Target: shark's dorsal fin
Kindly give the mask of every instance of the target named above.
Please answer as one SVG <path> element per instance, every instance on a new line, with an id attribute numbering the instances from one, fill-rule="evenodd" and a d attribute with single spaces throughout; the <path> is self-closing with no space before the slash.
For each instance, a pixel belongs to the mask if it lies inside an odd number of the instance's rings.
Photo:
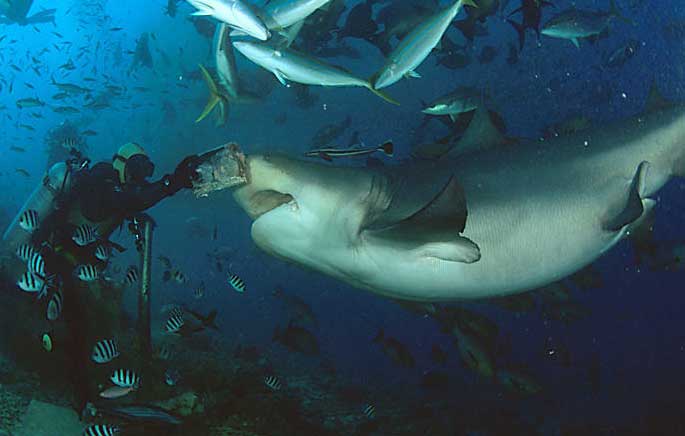
<path id="1" fill-rule="evenodd" d="M 507 143 L 508 141 L 501 130 L 495 124 L 489 110 L 482 104 L 476 110 L 472 119 L 462 137 L 446 156 L 451 157 L 456 157 L 463 154 L 477 150 L 483 150 L 499 146 Z"/>
<path id="2" fill-rule="evenodd" d="M 675 105 L 663 96 L 659 89 L 657 84 L 654 79 L 650 87 L 649 92 L 644 108 L 644 113 L 649 113 L 658 111 L 667 108 L 673 107 Z"/>
<path id="3" fill-rule="evenodd" d="M 466 226 L 467 212 L 466 202 L 463 189 L 458 182 L 456 178 L 452 175 L 438 192 L 425 205 L 409 216 L 393 224 L 378 228 L 371 226 L 364 230 L 367 237 L 382 240 L 387 244 L 404 251 L 414 251 L 418 256 L 441 259 L 448 261 L 470 263 L 480 260 L 480 251 L 478 246 L 467 238 L 460 236 Z M 387 221 L 379 220 L 384 223 Z"/>

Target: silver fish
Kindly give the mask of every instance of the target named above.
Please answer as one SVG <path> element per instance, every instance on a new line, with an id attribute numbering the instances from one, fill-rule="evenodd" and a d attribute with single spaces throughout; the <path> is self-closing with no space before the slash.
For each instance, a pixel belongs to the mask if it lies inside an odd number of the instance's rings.
<path id="1" fill-rule="evenodd" d="M 263 41 L 269 39 L 270 33 L 266 26 L 249 5 L 240 0 L 188 0 L 188 2 L 197 9 L 192 15 L 199 16 L 211 16 L 235 29 L 243 32 L 248 35 Z"/>
<path id="2" fill-rule="evenodd" d="M 279 49 L 263 44 L 245 41 L 235 41 L 232 45 L 251 61 L 273 73 L 282 84 L 286 85 L 288 80 L 306 85 L 311 85 L 335 87 L 363 87 L 368 89 L 376 95 L 393 104 L 398 104 L 395 100 L 374 88 L 369 81 L 357 77 L 343 68 L 329 64 L 300 52 L 286 48 Z"/>
<path id="3" fill-rule="evenodd" d="M 385 64 L 374 77 L 373 84 L 374 89 L 381 89 L 396 83 L 404 77 L 421 77 L 414 71 L 428 56 L 440 41 L 453 20 L 457 15 L 463 5 L 477 7 L 472 0 L 457 0 L 453 5 L 431 16 L 406 35 L 388 57 Z"/>

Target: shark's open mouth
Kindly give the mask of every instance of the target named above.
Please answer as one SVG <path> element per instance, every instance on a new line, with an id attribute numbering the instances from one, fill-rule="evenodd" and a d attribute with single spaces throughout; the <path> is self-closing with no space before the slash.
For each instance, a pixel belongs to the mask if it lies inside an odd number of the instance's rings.
<path id="1" fill-rule="evenodd" d="M 285 194 L 274 190 L 266 190 L 264 191 L 260 191 L 252 195 L 250 198 L 249 204 L 246 208 L 249 215 L 254 219 L 256 219 L 269 212 L 285 204 L 292 203 L 297 204 L 293 196 L 289 194 Z"/>

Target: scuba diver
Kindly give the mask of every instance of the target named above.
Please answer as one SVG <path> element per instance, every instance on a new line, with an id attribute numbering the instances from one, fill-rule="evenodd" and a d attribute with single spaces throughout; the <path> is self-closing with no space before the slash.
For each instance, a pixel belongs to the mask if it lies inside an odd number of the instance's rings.
<path id="1" fill-rule="evenodd" d="M 134 235 L 139 252 L 142 248 L 142 224 L 148 217 L 142 213 L 162 200 L 175 194 L 182 189 L 191 188 L 201 159 L 196 155 L 188 156 L 180 162 L 173 173 L 153 182 L 147 181 L 154 173 L 154 165 L 142 147 L 132 142 L 122 146 L 110 162 L 101 162 L 89 167 L 89 162 L 75 148 L 71 148 L 72 159 L 65 163 L 56 164 L 23 209 L 28 210 L 36 204 L 37 216 L 41 215 L 40 224 L 30 237 L 31 245 L 39 248 L 45 263 L 45 270 L 50 277 L 50 294 L 61 291 L 65 302 L 61 314 L 67 326 L 62 345 L 68 357 L 68 376 L 75 389 L 76 411 L 83 411 L 85 406 L 95 395 L 96 383 L 88 378 L 91 347 L 97 339 L 110 333 L 112 318 L 118 318 L 118 307 L 114 307 L 108 296 L 98 295 L 87 283 L 97 280 L 107 265 L 109 256 L 102 256 L 103 250 L 107 253 L 114 248 L 123 252 L 123 248 L 109 241 L 110 234 L 129 220 L 128 228 Z M 4 239 L 14 234 L 9 229 Z"/>

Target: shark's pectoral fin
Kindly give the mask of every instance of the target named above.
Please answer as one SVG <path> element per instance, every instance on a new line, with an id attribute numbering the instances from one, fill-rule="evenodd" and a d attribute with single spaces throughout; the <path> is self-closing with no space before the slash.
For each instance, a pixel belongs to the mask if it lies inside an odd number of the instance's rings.
<path id="1" fill-rule="evenodd" d="M 277 79 L 283 86 L 287 86 L 287 83 L 285 78 L 283 74 L 278 70 L 273 70 L 273 73 Z"/>
<path id="2" fill-rule="evenodd" d="M 425 205 L 410 216 L 399 221 L 379 228 L 370 223 L 369 227 L 364 230 L 365 236 L 371 238 L 377 243 L 382 243 L 399 250 L 414 252 L 419 257 L 430 257 L 448 261 L 470 263 L 480 260 L 480 249 L 475 243 L 460 234 L 465 228 L 467 216 L 467 209 L 463 189 L 452 175 L 439 192 Z M 383 222 L 382 217 L 379 221 Z"/>
<path id="3" fill-rule="evenodd" d="M 462 236 L 455 236 L 452 240 L 444 241 L 429 242 L 417 247 L 418 255 L 424 257 L 431 257 L 446 261 L 466 263 L 473 263 L 480 260 L 481 255 L 479 246 L 469 239 Z"/>
<path id="4" fill-rule="evenodd" d="M 639 219 L 643 214 L 645 210 L 643 198 L 641 196 L 649 167 L 649 163 L 644 161 L 639 164 L 635 174 L 630 185 L 628 195 L 624 206 L 619 213 L 606 220 L 603 224 L 603 228 L 608 231 L 614 232 L 618 232 L 628 225 L 633 223 Z"/>

